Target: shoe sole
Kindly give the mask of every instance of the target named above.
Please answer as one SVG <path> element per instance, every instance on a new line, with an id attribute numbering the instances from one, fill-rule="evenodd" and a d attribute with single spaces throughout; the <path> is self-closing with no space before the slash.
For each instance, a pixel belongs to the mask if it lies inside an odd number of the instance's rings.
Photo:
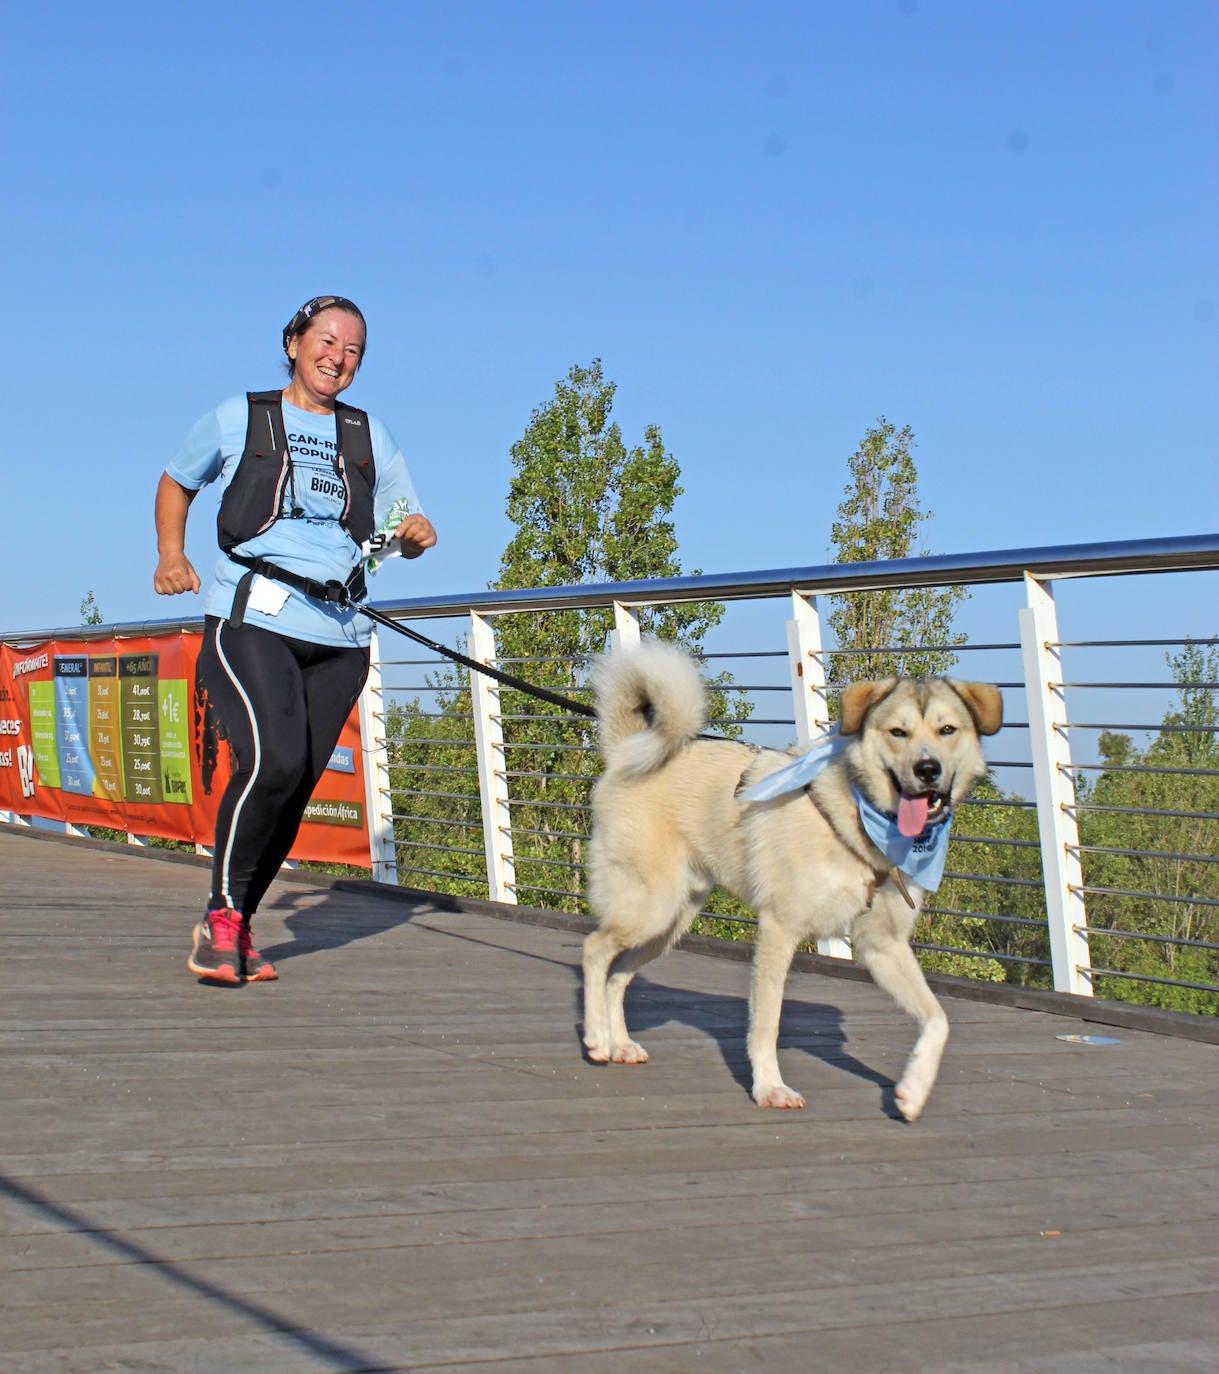
<path id="1" fill-rule="evenodd" d="M 266 966 L 257 972 L 247 975 L 245 981 L 250 983 L 257 982 L 278 980 L 278 974 L 276 970 L 270 966 Z"/>
<path id="2" fill-rule="evenodd" d="M 219 969 L 207 968 L 197 963 L 195 957 L 199 946 L 201 924 L 195 927 L 194 934 L 195 947 L 188 959 L 188 969 L 203 980 L 228 986 L 240 984 L 242 980 L 236 969 L 223 964 Z"/>

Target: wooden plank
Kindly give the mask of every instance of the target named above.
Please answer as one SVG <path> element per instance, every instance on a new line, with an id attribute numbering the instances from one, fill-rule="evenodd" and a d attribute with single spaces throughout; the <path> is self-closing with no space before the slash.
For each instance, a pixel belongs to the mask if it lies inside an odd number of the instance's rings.
<path id="1" fill-rule="evenodd" d="M 746 967 L 678 950 L 637 980 L 629 1005 L 654 1060 L 642 1068 L 589 1066 L 578 1051 L 580 932 L 562 918 L 534 925 L 480 909 L 292 878 L 259 919 L 259 944 L 281 964 L 281 983 L 231 992 L 199 986 L 185 971 L 186 937 L 207 878 L 202 867 L 89 844 L 29 839 L 0 827 L 0 1366 L 17 1374 L 111 1369 L 563 1371 L 793 1369 L 1094 1370 L 1210 1369 L 1219 1358 L 1214 1252 L 1219 1065 L 1213 1046 L 1122 1027 L 1112 1048 L 1069 1046 L 1056 1035 L 1090 1029 L 1062 1014 L 951 1000 L 952 1040 L 929 1112 L 914 1127 L 890 1118 L 884 1102 L 913 1037 L 908 1022 L 868 983 L 796 973 L 784 1018 L 784 1069 L 810 1096 L 805 1113 L 759 1112 L 748 1099 L 744 1050 Z"/>

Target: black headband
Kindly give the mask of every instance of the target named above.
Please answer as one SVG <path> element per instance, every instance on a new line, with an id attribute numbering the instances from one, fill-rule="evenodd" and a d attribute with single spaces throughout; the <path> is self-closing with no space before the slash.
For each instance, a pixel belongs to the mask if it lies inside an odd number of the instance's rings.
<path id="1" fill-rule="evenodd" d="M 315 297 L 300 308 L 285 327 L 283 333 L 283 347 L 286 354 L 291 339 L 302 333 L 309 321 L 316 313 L 329 308 L 336 307 L 355 315 L 363 321 L 364 317 L 358 307 L 347 298 L 331 295 Z"/>

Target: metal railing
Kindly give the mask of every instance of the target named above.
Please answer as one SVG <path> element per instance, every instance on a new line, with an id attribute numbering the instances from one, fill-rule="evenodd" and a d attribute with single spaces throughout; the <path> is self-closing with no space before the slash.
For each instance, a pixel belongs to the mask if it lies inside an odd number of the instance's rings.
<path id="1" fill-rule="evenodd" d="M 712 727 L 762 744 L 802 744 L 830 724 L 837 684 L 850 676 L 850 653 L 830 643 L 826 602 L 879 591 L 962 586 L 971 592 L 964 644 L 874 646 L 916 666 L 932 650 L 955 656 L 954 676 L 997 682 L 1004 691 L 1006 724 L 988 745 L 992 776 L 958 812 L 944 885 L 928 902 L 914 937 L 923 965 L 946 972 L 1213 1013 L 1219 1006 L 1219 640 L 1173 622 L 1172 581 L 1219 571 L 1219 534 L 597 585 L 556 587 L 377 603 L 380 612 L 402 622 L 429 622 L 428 633 L 479 659 L 587 701 L 585 652 L 512 654 L 511 644 L 634 642 L 654 616 L 702 602 L 723 606 L 723 621 L 704 638 L 703 667 L 712 689 Z M 585 913 L 581 875 L 590 823 L 589 793 L 600 768 L 592 723 L 444 661 L 379 628 L 361 711 L 373 876 L 380 881 Z M 716 892 L 701 919 L 703 930 L 731 939 L 751 938 L 753 914 Z M 1156 579 L 1142 637 L 1118 638 L 1105 629 L 1149 577 Z M 163 631 L 183 622 L 98 628 L 97 634 Z M 822 951 L 850 957 L 845 942 L 830 942 Z"/>

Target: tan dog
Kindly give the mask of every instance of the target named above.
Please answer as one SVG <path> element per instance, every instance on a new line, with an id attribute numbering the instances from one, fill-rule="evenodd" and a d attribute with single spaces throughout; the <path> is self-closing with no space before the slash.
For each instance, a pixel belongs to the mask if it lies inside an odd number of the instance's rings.
<path id="1" fill-rule="evenodd" d="M 600 660 L 593 675 L 606 771 L 594 790 L 588 893 L 600 924 L 584 944 L 584 1043 L 593 1062 L 646 1063 L 647 1052 L 628 1035 L 623 997 L 634 972 L 672 945 L 687 929 L 713 885 L 720 884 L 756 911 L 759 921 L 751 984 L 748 1046 L 755 1102 L 764 1107 L 802 1107 L 805 1100 L 782 1081 L 776 1056 L 784 983 L 796 946 L 805 939 L 850 936 L 856 959 L 917 1023 L 920 1031 L 896 1089 L 896 1106 L 907 1120 L 917 1119 L 934 1084 L 948 1034 L 948 1022 L 908 944 L 924 892 L 900 873 L 864 829 L 852 785 L 879 811 L 898 817 L 906 835 L 921 824 L 930 827 L 969 793 L 986 769 L 979 738 L 1002 727 L 1001 693 L 993 686 L 942 679 L 899 679 L 849 685 L 841 694 L 839 732 L 846 744 L 808 787 L 761 802 L 741 801 L 737 793 L 793 763 L 792 754 L 696 737 L 704 722 L 704 688 L 695 660 L 672 644 L 655 641 Z"/>

